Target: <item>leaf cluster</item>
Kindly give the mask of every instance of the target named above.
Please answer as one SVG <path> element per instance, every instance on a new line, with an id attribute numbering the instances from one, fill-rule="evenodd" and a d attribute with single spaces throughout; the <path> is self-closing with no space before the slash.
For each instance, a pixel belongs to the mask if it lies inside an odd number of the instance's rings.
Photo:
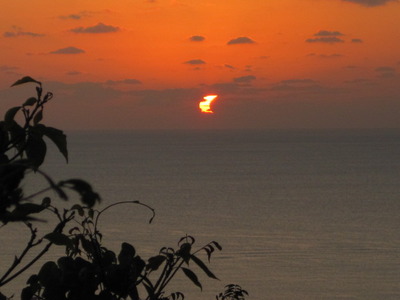
<path id="1" fill-rule="evenodd" d="M 206 252 L 209 259 L 214 249 L 221 250 L 221 246 L 214 241 L 194 251 L 192 250 L 195 239 L 188 235 L 178 242 L 178 249 L 163 247 L 156 256 L 151 257 L 146 261 L 141 258 L 131 244 L 123 242 L 118 253 L 108 249 L 102 245 L 102 235 L 97 227 L 99 216 L 107 209 L 100 211 L 75 204 L 71 209 L 74 213 L 78 225 L 69 229 L 68 233 L 54 232 L 43 237 L 54 244 L 64 246 L 66 251 L 66 256 L 59 258 L 57 262 L 47 262 L 43 265 L 38 274 L 32 275 L 22 293 L 22 300 L 28 300 L 34 296 L 40 299 L 70 300 L 81 299 L 99 299 L 103 300 L 132 299 L 160 300 L 165 299 L 184 299 L 184 295 L 180 292 L 175 292 L 165 296 L 165 289 L 178 272 L 182 272 L 195 285 L 202 288 L 197 276 L 190 266 L 192 262 L 210 278 L 217 279 L 207 266 L 197 255 L 201 251 Z M 144 205 L 137 201 L 115 203 L 119 205 L 128 203 Z M 141 290 L 143 295 L 139 295 Z"/>

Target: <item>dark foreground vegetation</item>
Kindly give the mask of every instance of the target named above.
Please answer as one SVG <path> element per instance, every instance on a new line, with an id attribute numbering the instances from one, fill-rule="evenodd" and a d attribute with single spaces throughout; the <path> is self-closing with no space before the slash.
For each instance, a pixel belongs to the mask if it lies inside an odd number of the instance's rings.
<path id="1" fill-rule="evenodd" d="M 53 143 L 68 163 L 67 137 L 62 130 L 47 126 L 42 123 L 44 107 L 54 98 L 51 92 L 44 93 L 40 82 L 30 77 L 24 77 L 11 85 L 32 84 L 36 86 L 36 95 L 27 99 L 22 105 L 13 107 L 8 110 L 0 124 L 0 227 L 3 233 L 11 222 L 17 222 L 30 233 L 25 246 L 20 253 L 16 253 L 12 261 L 1 262 L 0 277 L 0 288 L 20 276 L 27 277 L 26 286 L 9 298 L 0 292 L 0 300 L 15 298 L 25 300 L 39 299 L 56 300 L 88 300 L 145 299 L 149 300 L 184 299 L 184 295 L 178 291 L 167 294 L 166 289 L 177 273 L 182 272 L 190 281 L 201 289 L 202 285 L 192 267 L 213 279 L 218 279 L 207 265 L 213 254 L 223 249 L 215 240 L 203 246 L 195 247 L 195 237 L 187 236 L 180 238 L 176 249 L 164 246 L 155 256 L 143 261 L 131 244 L 123 242 L 117 252 L 103 246 L 101 233 L 98 227 L 102 215 L 112 206 L 134 204 L 149 210 L 152 215 L 149 222 L 156 216 L 152 207 L 138 201 L 127 201 L 115 203 L 102 209 L 96 208 L 101 198 L 87 181 L 80 179 L 69 179 L 56 182 L 47 174 L 41 171 L 40 167 L 45 160 L 48 141 Z M 27 272 L 40 258 L 42 262 L 49 249 L 54 245 L 65 249 L 65 256 L 60 257 L 55 261 L 47 261 L 39 269 L 38 273 L 33 275 Z M 215 296 L 217 300 L 244 300 L 248 293 L 238 285 L 231 284 L 226 286 L 224 291 Z M 28 172 L 43 177 L 47 184 L 46 188 L 27 195 L 25 178 Z M 37 222 L 47 221 L 48 212 L 58 221 L 48 227 L 48 231 L 43 233 L 38 231 Z M 69 208 L 60 208 L 61 201 L 73 201 L 79 199 Z M 5 246 L 13 250 L 13 245 L 6 245 L 0 240 L 2 253 Z M 50 190 L 56 195 L 55 200 L 47 196 Z M 198 253 L 204 253 L 208 260 L 201 260 Z"/>

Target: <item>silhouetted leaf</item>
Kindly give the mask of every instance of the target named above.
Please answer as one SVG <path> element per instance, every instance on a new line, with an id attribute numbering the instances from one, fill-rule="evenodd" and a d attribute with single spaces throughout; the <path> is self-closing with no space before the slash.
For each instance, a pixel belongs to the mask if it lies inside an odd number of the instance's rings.
<path id="1" fill-rule="evenodd" d="M 171 300 L 176 300 L 180 299 L 184 300 L 185 298 L 183 293 L 179 292 L 174 292 L 176 293 L 173 293 L 169 296 L 173 299 Z"/>
<path id="2" fill-rule="evenodd" d="M 41 205 L 46 208 L 50 206 L 51 202 L 51 199 L 49 197 L 45 197 L 44 199 L 43 197 L 42 203 Z"/>
<path id="3" fill-rule="evenodd" d="M 191 244 L 187 243 L 183 243 L 180 248 L 177 252 L 177 255 L 181 257 L 187 263 L 189 262 L 190 258 Z"/>
<path id="4" fill-rule="evenodd" d="M 134 257 L 136 253 L 135 248 L 131 245 L 128 243 L 125 242 L 121 244 L 121 250 L 118 256 L 118 260 L 121 265 L 127 265 L 133 262 Z"/>
<path id="5" fill-rule="evenodd" d="M 24 106 L 31 106 L 35 104 L 38 100 L 38 99 L 34 97 L 31 97 L 27 99 L 23 105 Z"/>
<path id="6" fill-rule="evenodd" d="M 41 268 L 38 274 L 38 277 L 41 284 L 45 287 L 53 286 L 58 280 L 60 273 L 60 272 L 56 264 L 56 263 L 49 261 L 44 264 Z"/>
<path id="7" fill-rule="evenodd" d="M 54 143 L 65 158 L 68 163 L 67 137 L 63 132 L 63 131 L 52 127 L 48 127 L 42 124 L 38 124 L 36 127 L 39 132 L 47 137 Z"/>
<path id="8" fill-rule="evenodd" d="M 158 255 L 153 257 L 152 257 L 148 259 L 148 264 L 146 265 L 146 269 L 149 270 L 156 271 L 166 259 L 166 257 L 162 255 Z"/>
<path id="9" fill-rule="evenodd" d="M 196 274 L 192 271 L 190 269 L 184 268 L 183 267 L 181 268 L 185 275 L 197 286 L 201 289 L 202 289 L 202 286 L 198 279 Z"/>
<path id="10" fill-rule="evenodd" d="M 4 121 L 6 125 L 7 126 L 11 126 L 13 121 L 14 121 L 14 118 L 17 113 L 21 108 L 21 106 L 17 106 L 9 109 L 6 113 L 4 117 Z"/>
<path id="11" fill-rule="evenodd" d="M 79 215 L 82 216 L 84 215 L 84 211 L 81 205 L 77 204 L 76 204 L 72 206 L 71 209 L 72 210 L 77 210 Z"/>
<path id="12" fill-rule="evenodd" d="M 38 111 L 35 115 L 33 119 L 33 124 L 36 125 L 43 119 L 43 109 L 42 109 Z"/>
<path id="13" fill-rule="evenodd" d="M 32 203 L 25 203 L 20 205 L 15 209 L 17 209 L 22 212 L 25 212 L 27 215 L 33 213 L 38 213 L 44 210 L 45 208 L 44 206 Z"/>
<path id="14" fill-rule="evenodd" d="M 0 292 L 0 300 L 7 300 L 7 297 Z"/>
<path id="15" fill-rule="evenodd" d="M 22 84 L 32 82 L 36 83 L 41 84 L 41 82 L 37 81 L 31 77 L 30 76 L 26 76 L 18 80 L 14 83 L 11 86 L 11 87 Z"/>
<path id="16" fill-rule="evenodd" d="M 28 161 L 32 164 L 34 169 L 38 169 L 38 168 L 44 161 L 46 155 L 47 147 L 45 143 L 42 138 L 42 137 L 35 135 L 33 135 L 29 137 L 27 142 L 25 151 Z"/>
<path id="17" fill-rule="evenodd" d="M 201 260 L 197 257 L 193 255 L 191 255 L 191 260 L 197 264 L 207 275 L 209 277 L 214 279 L 218 279 Z"/>
<path id="18" fill-rule="evenodd" d="M 42 172 L 41 174 L 48 182 L 50 186 L 58 195 L 61 199 L 65 200 L 69 199 L 68 198 L 66 194 L 59 186 L 60 185 L 55 184 L 53 180 L 46 174 Z"/>
<path id="19" fill-rule="evenodd" d="M 47 234 L 43 237 L 56 245 L 59 245 L 72 246 L 71 243 L 70 239 L 65 235 L 61 233 L 56 232 L 52 232 L 52 233 Z"/>
<path id="20" fill-rule="evenodd" d="M 96 202 L 100 202 L 100 196 L 96 193 L 93 190 L 90 184 L 83 180 L 79 179 L 71 179 L 64 181 L 60 182 L 60 185 L 70 188 L 74 190 L 81 196 L 81 200 L 82 202 L 90 207 L 92 207 Z"/>

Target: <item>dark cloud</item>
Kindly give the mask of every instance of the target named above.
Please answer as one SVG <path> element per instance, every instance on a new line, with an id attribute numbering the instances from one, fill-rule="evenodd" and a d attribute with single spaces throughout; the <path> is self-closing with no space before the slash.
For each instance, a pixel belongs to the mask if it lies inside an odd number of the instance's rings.
<path id="1" fill-rule="evenodd" d="M 8 31 L 3 33 L 3 37 L 9 38 L 25 36 L 34 37 L 42 37 L 46 35 L 44 34 L 38 33 L 26 31 L 22 31 L 21 28 L 14 26 L 13 29 L 15 30 L 11 31 Z"/>
<path id="2" fill-rule="evenodd" d="M 354 65 L 353 65 L 349 65 L 344 67 L 346 69 L 356 69 L 359 67 Z"/>
<path id="3" fill-rule="evenodd" d="M 336 37 L 337 36 L 323 36 L 325 37 L 315 38 L 311 38 L 306 40 L 307 43 L 327 43 L 331 44 L 338 43 L 342 43 L 345 41 L 341 39 Z"/>
<path id="4" fill-rule="evenodd" d="M 320 54 L 319 57 L 322 58 L 339 58 L 344 56 L 344 55 L 336 53 L 332 54 Z"/>
<path id="5" fill-rule="evenodd" d="M 104 33 L 109 33 L 116 32 L 120 30 L 119 27 L 112 26 L 110 25 L 106 25 L 102 23 L 98 23 L 97 25 L 88 27 L 78 27 L 70 30 L 71 32 L 78 33 L 87 33 L 91 34 Z"/>
<path id="6" fill-rule="evenodd" d="M 66 73 L 66 75 L 73 76 L 79 75 L 82 74 L 80 71 L 70 71 Z"/>
<path id="7" fill-rule="evenodd" d="M 223 66 L 229 69 L 235 69 L 235 67 L 231 65 L 227 64 L 226 64 Z"/>
<path id="8" fill-rule="evenodd" d="M 191 60 L 184 62 L 184 64 L 197 65 L 206 64 L 206 62 L 200 59 L 195 59 Z"/>
<path id="9" fill-rule="evenodd" d="M 124 84 L 132 85 L 141 84 L 142 82 L 136 79 L 126 79 L 117 81 L 111 80 L 109 80 L 105 83 L 109 85 Z"/>
<path id="10" fill-rule="evenodd" d="M 52 54 L 76 54 L 85 53 L 85 51 L 81 49 L 74 47 L 65 47 L 67 48 L 63 48 L 50 52 Z"/>
<path id="11" fill-rule="evenodd" d="M 358 38 L 355 38 L 350 41 L 353 43 L 363 43 L 363 40 Z"/>
<path id="12" fill-rule="evenodd" d="M 396 71 L 395 68 L 386 66 L 383 66 L 376 68 L 375 71 L 380 72 L 394 72 Z"/>
<path id="13" fill-rule="evenodd" d="M 236 83 L 249 83 L 254 80 L 256 79 L 256 77 L 252 75 L 246 75 L 248 76 L 243 76 L 235 78 L 232 80 Z"/>
<path id="14" fill-rule="evenodd" d="M 205 40 L 205 37 L 204 36 L 194 35 L 196 36 L 191 36 L 190 39 L 190 41 L 196 42 L 200 42 Z"/>
<path id="15" fill-rule="evenodd" d="M 61 19 L 66 19 L 79 20 L 83 17 L 82 14 L 70 14 L 68 15 L 58 17 Z"/>
<path id="16" fill-rule="evenodd" d="M 244 44 L 254 44 L 255 42 L 251 39 L 248 37 L 239 37 L 234 39 L 233 39 L 227 42 L 227 45 Z"/>
<path id="17" fill-rule="evenodd" d="M 18 69 L 18 67 L 5 65 L 0 65 L 0 71 L 5 72 L 9 72 L 14 71 Z"/>
<path id="18" fill-rule="evenodd" d="M 326 59 L 335 58 L 339 58 L 344 56 L 344 55 L 336 53 L 330 54 L 321 54 L 311 53 L 306 56 L 308 57 L 316 57 Z"/>
<path id="19" fill-rule="evenodd" d="M 367 79 L 363 78 L 356 78 L 356 79 L 345 81 L 344 82 L 344 83 L 349 84 L 370 84 L 371 81 Z"/>
<path id="20" fill-rule="evenodd" d="M 392 67 L 386 66 L 382 66 L 377 68 L 374 70 L 378 73 L 378 77 L 381 78 L 392 78 L 397 76 L 396 69 Z"/>
<path id="21" fill-rule="evenodd" d="M 284 80 L 279 83 L 281 84 L 311 84 L 316 83 L 316 81 L 311 79 L 287 79 L 289 80 Z"/>
<path id="22" fill-rule="evenodd" d="M 322 30 L 313 35 L 316 36 L 343 36 L 344 34 L 340 33 L 342 32 L 336 31 L 332 31 Z"/>
<path id="23" fill-rule="evenodd" d="M 384 5 L 390 2 L 395 2 L 398 0 L 342 0 L 342 1 L 355 3 L 358 4 L 369 7 L 379 6 Z"/>

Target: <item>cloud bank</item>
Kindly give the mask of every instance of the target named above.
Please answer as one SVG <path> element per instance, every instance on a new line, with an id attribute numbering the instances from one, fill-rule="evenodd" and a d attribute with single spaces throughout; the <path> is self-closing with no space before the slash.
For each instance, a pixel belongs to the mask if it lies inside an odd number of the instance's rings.
<path id="1" fill-rule="evenodd" d="M 205 40 L 205 37 L 204 36 L 194 35 L 196 36 L 192 36 L 188 39 L 190 39 L 190 41 L 196 42 L 200 42 Z"/>
<path id="2" fill-rule="evenodd" d="M 197 65 L 206 64 L 206 62 L 200 59 L 192 59 L 194 60 L 185 61 L 184 64 Z"/>
<path id="3" fill-rule="evenodd" d="M 98 23 L 97 25 L 88 27 L 78 27 L 70 30 L 71 32 L 78 33 L 98 34 L 101 33 L 109 33 L 116 32 L 120 30 L 119 27 L 117 27 L 110 25 L 106 25 L 102 23 Z"/>
<path id="4" fill-rule="evenodd" d="M 85 51 L 81 49 L 74 47 L 69 47 L 63 48 L 50 52 L 52 54 L 76 54 L 85 53 Z"/>
<path id="5" fill-rule="evenodd" d="M 256 42 L 251 39 L 252 38 L 246 37 L 237 37 L 239 38 L 231 39 L 231 40 L 227 42 L 227 45 L 245 44 L 253 44 Z"/>

